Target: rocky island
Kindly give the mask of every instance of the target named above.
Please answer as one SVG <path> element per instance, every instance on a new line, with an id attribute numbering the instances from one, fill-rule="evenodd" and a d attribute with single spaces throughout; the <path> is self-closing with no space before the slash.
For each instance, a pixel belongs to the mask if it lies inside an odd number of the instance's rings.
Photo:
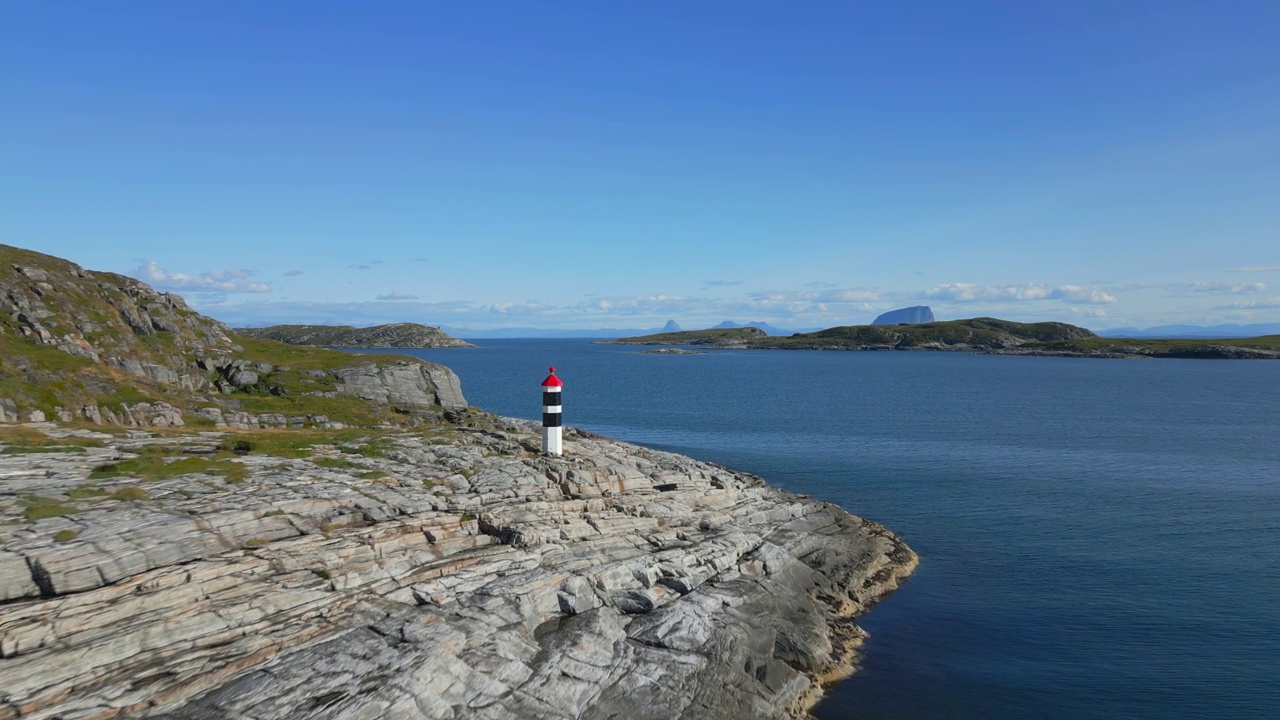
<path id="1" fill-rule="evenodd" d="M 348 326 L 308 325 L 280 325 L 258 328 L 238 328 L 233 332 L 242 336 L 279 341 L 284 343 L 317 347 L 344 348 L 453 348 L 476 347 L 470 343 L 450 336 L 438 328 L 415 323 L 395 323 L 359 328 Z"/>
<path id="2" fill-rule="evenodd" d="M 1085 328 L 1058 322 L 1024 323 L 986 317 L 916 324 L 843 326 L 783 337 L 766 335 L 755 328 L 721 329 L 667 333 L 600 341 L 605 344 L 692 346 L 729 349 L 955 351 L 1008 355 L 1114 358 L 1185 358 L 1280 359 L 1280 336 L 1215 340 L 1177 340 L 1102 338 Z"/>
<path id="3" fill-rule="evenodd" d="M 0 245 L 0 659 L 0 718 L 565 718 L 803 718 L 827 684 L 852 672 L 863 635 L 853 619 L 896 587 L 917 563 L 914 553 L 886 529 L 829 504 L 771 488 L 749 474 L 568 429 L 564 457 L 542 456 L 534 424 L 469 409 L 454 373 L 438 365 L 390 355 L 359 356 L 247 338 L 130 278 L 90 271 L 56 258 Z"/>

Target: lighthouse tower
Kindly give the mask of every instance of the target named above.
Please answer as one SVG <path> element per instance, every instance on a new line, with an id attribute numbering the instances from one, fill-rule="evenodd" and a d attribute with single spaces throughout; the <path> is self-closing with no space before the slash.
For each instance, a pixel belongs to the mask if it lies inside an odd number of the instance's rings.
<path id="1" fill-rule="evenodd" d="M 563 383 L 555 374 L 555 367 L 551 367 L 549 376 L 541 383 L 543 394 L 542 453 L 559 456 L 563 454 L 561 402 Z"/>

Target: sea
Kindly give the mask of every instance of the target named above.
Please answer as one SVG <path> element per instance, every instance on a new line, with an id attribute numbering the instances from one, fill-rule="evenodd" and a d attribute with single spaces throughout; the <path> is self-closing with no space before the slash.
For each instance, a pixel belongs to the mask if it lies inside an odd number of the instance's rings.
<path id="1" fill-rule="evenodd" d="M 1280 362 L 1232 360 L 1121 360 L 990 356 L 965 353 L 713 350 L 694 355 L 643 354 L 644 348 L 565 340 L 476 340 L 477 348 L 407 351 L 455 370 L 470 404 L 507 416 L 540 418 L 540 382 L 553 364 L 564 383 L 564 424 L 748 471 L 779 487 L 832 502 L 888 526 L 920 553 L 921 565 L 903 587 L 859 621 L 870 632 L 860 672 L 833 688 L 815 713 L 820 720 L 984 719 L 1280 719 Z"/>

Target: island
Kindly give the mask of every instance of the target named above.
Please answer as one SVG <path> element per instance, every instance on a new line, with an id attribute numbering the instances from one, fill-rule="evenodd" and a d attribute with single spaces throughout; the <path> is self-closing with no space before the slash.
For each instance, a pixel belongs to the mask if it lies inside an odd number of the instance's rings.
<path id="1" fill-rule="evenodd" d="M 606 344 L 690 346 L 733 349 L 897 351 L 955 351 L 993 354 L 1101 358 L 1179 358 L 1280 359 L 1280 336 L 1210 340 L 1178 340 L 1103 338 L 1084 328 L 1060 322 L 1023 323 L 986 317 L 914 324 L 844 326 L 783 337 L 769 336 L 754 328 L 688 331 L 597 341 Z"/>
<path id="2" fill-rule="evenodd" d="M 542 455 L 535 422 L 496 416 L 468 406 L 457 376 L 446 367 L 394 354 L 359 355 L 247 337 L 130 277 L 88 270 L 57 258 L 0 244 L 0 717 L 10 718 L 166 718 L 254 717 L 262 720 L 395 717 L 512 720 L 627 717 L 747 718 L 804 718 L 829 684 L 853 672 L 865 634 L 854 621 L 898 586 L 917 564 L 916 554 L 889 530 L 826 502 L 769 487 L 748 473 L 567 428 L 563 457 Z"/>
<path id="3" fill-rule="evenodd" d="M 312 325 L 280 325 L 258 328 L 238 328 L 233 331 L 238 335 L 305 346 L 337 348 L 467 348 L 476 346 L 468 342 L 451 337 L 438 328 L 415 323 L 406 322 L 359 328 L 348 326 Z"/>

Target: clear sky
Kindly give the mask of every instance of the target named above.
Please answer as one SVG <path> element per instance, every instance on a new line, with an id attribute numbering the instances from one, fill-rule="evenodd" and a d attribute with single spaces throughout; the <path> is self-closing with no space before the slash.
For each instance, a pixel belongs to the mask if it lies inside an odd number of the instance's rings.
<path id="1" fill-rule="evenodd" d="M 1018 320 L 1061 320 L 1098 328 L 1169 323 L 1280 322 L 1280 5 L 1276 0 L 991 2 L 273 2 L 0 3 L 0 241 L 141 278 L 230 323 L 414 321 L 456 327 L 645 328 L 673 318 L 686 328 L 753 319 L 792 329 L 868 322 L 881 310 L 928 303 L 940 318 L 992 315 Z"/>

